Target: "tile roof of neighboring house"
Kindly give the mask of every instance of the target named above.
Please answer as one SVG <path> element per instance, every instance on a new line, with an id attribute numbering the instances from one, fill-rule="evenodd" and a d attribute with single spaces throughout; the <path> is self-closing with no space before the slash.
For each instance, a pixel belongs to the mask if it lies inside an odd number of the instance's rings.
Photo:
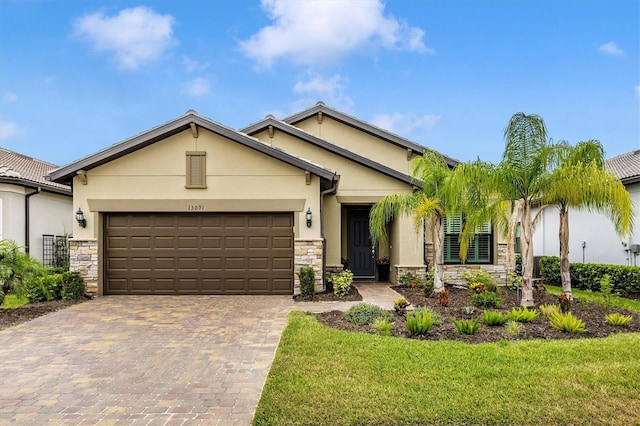
<path id="1" fill-rule="evenodd" d="M 46 175 L 57 167 L 56 165 L 49 163 L 24 155 L 2 148 L 0 148 L 0 181 L 7 183 L 12 183 L 23 186 L 33 188 L 41 187 L 44 190 L 71 195 L 71 188 L 66 185 L 53 182 L 46 179 Z"/>
<path id="2" fill-rule="evenodd" d="M 336 120 L 367 133 L 402 147 L 410 149 L 417 154 L 421 154 L 430 148 L 428 148 L 413 142 L 398 135 L 336 110 L 327 106 L 321 101 L 312 107 L 283 119 L 284 122 L 293 125 L 319 113 L 331 117 Z M 458 165 L 459 161 L 443 154 L 441 154 L 450 167 L 454 167 Z"/>
<path id="3" fill-rule="evenodd" d="M 604 160 L 606 169 L 618 176 L 621 180 L 623 184 L 628 184 L 638 182 L 640 182 L 640 150 L 636 150 Z"/>

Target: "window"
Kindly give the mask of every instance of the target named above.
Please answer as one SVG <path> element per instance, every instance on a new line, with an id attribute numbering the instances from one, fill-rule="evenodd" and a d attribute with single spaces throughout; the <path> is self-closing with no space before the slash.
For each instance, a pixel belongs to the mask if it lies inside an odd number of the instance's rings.
<path id="1" fill-rule="evenodd" d="M 186 152 L 186 188 L 206 188 L 206 152 L 196 151 Z"/>
<path id="2" fill-rule="evenodd" d="M 466 263 L 473 264 L 492 263 L 492 234 L 490 222 L 487 222 L 476 230 L 476 234 L 468 246 Z M 446 217 L 444 222 L 445 230 L 444 253 L 444 262 L 453 264 L 457 263 L 461 263 L 460 255 L 460 245 L 458 239 L 463 223 L 463 217 L 459 214 Z"/>

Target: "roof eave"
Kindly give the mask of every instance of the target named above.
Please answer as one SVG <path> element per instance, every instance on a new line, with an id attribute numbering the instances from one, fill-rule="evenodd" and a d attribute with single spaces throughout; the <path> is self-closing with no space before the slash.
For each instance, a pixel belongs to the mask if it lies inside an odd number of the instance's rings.
<path id="1" fill-rule="evenodd" d="M 4 177 L 0 177 L 0 183 L 16 185 L 32 189 L 37 189 L 39 188 L 43 191 L 48 192 L 55 193 L 68 196 L 72 196 L 72 190 L 70 189 L 60 188 L 24 179 L 18 178 Z"/>

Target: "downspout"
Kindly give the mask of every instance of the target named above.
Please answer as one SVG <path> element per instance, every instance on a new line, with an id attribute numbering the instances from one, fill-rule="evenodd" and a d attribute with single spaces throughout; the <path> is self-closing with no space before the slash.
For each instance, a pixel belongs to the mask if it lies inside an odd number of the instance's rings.
<path id="1" fill-rule="evenodd" d="M 25 253 L 29 255 L 30 249 L 30 204 L 29 200 L 31 196 L 41 193 L 41 187 L 37 187 L 36 191 L 25 195 Z"/>
<path id="2" fill-rule="evenodd" d="M 339 181 L 339 176 L 334 174 L 334 178 L 332 180 L 332 186 L 328 189 L 320 192 L 320 225 L 321 237 L 323 244 L 322 271 L 322 278 L 323 290 L 326 290 L 325 274 L 326 268 L 326 243 L 324 231 L 324 196 L 329 195 L 336 192 Z"/>

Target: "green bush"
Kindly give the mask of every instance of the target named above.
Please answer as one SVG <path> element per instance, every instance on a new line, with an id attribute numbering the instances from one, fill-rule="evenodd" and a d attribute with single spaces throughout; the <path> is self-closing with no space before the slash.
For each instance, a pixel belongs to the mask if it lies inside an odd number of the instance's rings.
<path id="1" fill-rule="evenodd" d="M 422 309 L 418 308 L 408 313 L 406 318 L 405 325 L 406 329 L 413 335 L 424 335 L 432 328 L 433 324 L 433 320 L 432 315 L 430 311 L 426 309 Z"/>
<path id="2" fill-rule="evenodd" d="M 485 292 L 478 293 L 471 295 L 471 303 L 475 306 L 479 308 L 488 309 L 495 309 L 500 307 L 503 301 L 497 294 L 491 291 L 483 291 Z"/>
<path id="3" fill-rule="evenodd" d="M 491 275 L 481 270 L 477 270 L 472 273 L 466 271 L 462 273 L 463 277 L 464 277 L 467 288 L 471 288 L 475 284 L 484 284 L 484 291 L 489 291 L 496 292 L 496 287 L 494 279 Z"/>
<path id="4" fill-rule="evenodd" d="M 40 262 L 21 251 L 20 247 L 13 241 L 8 240 L 2 240 L 0 243 L 0 290 L 5 294 L 14 293 L 19 296 L 25 295 L 25 282 L 32 277 L 42 273 L 43 268 Z"/>
<path id="5" fill-rule="evenodd" d="M 391 328 L 392 330 L 392 325 L 390 321 L 388 319 L 384 318 L 376 318 L 373 323 L 373 328 L 376 333 L 382 336 L 390 336 L 392 335 Z"/>
<path id="6" fill-rule="evenodd" d="M 350 270 L 346 269 L 340 273 L 332 276 L 331 281 L 333 285 L 334 293 L 337 297 L 342 297 L 349 293 L 350 288 L 353 281 L 353 274 Z"/>
<path id="7" fill-rule="evenodd" d="M 305 266 L 300 268 L 299 276 L 300 282 L 300 290 L 302 296 L 313 296 L 315 292 L 315 273 L 313 267 Z"/>
<path id="8" fill-rule="evenodd" d="M 556 313 L 552 314 L 549 318 L 550 324 L 554 329 L 565 332 L 572 333 L 582 333 L 586 332 L 586 328 L 585 323 L 581 320 L 573 316 L 571 312 L 565 313 Z"/>
<path id="9" fill-rule="evenodd" d="M 420 277 L 416 275 L 411 272 L 407 272 L 399 277 L 399 282 L 402 286 L 414 288 L 415 287 L 424 287 L 424 280 Z"/>
<path id="10" fill-rule="evenodd" d="M 85 282 L 79 272 L 66 272 L 62 274 L 62 286 L 61 295 L 62 299 L 67 300 L 74 300 L 82 298 L 85 294 L 86 288 Z"/>
<path id="11" fill-rule="evenodd" d="M 511 311 L 507 312 L 505 316 L 507 320 L 510 320 L 522 323 L 527 323 L 531 322 L 538 316 L 538 312 L 534 310 L 530 310 L 526 307 L 515 308 L 514 306 Z"/>
<path id="12" fill-rule="evenodd" d="M 626 325 L 632 320 L 632 316 L 623 315 L 619 313 L 612 313 L 605 316 L 605 320 L 608 324 L 616 326 L 622 326 Z"/>
<path id="13" fill-rule="evenodd" d="M 493 311 L 485 310 L 483 313 L 483 323 L 488 326 L 501 326 L 506 323 L 507 319 L 503 314 L 497 311 Z"/>
<path id="14" fill-rule="evenodd" d="M 547 318 L 548 318 L 554 313 L 561 313 L 561 308 L 559 305 L 555 304 L 544 304 L 539 306 L 539 309 L 543 315 Z"/>
<path id="15" fill-rule="evenodd" d="M 363 302 L 355 305 L 344 313 L 344 319 L 357 325 L 371 325 L 378 318 L 386 319 L 389 321 L 393 318 L 390 313 L 375 305 L 369 304 Z"/>
<path id="16" fill-rule="evenodd" d="M 479 330 L 480 326 L 478 318 L 471 320 L 456 320 L 455 318 L 451 318 L 451 319 L 457 330 L 461 334 L 472 335 L 476 334 Z"/>
<path id="17" fill-rule="evenodd" d="M 404 310 L 409 304 L 406 298 L 402 297 L 394 299 L 394 309 L 399 312 L 400 311 Z"/>
<path id="18" fill-rule="evenodd" d="M 1 289 L 0 291 L 0 306 L 4 303 L 5 295 L 5 294 Z"/>
<path id="19" fill-rule="evenodd" d="M 572 287 L 585 290 L 600 291 L 601 280 L 608 274 L 609 275 L 613 293 L 624 294 L 640 293 L 640 267 L 636 266 L 617 265 L 613 265 L 589 263 L 572 263 L 570 266 L 570 274 Z M 546 284 L 560 285 L 560 267 L 559 258 L 554 256 L 549 256 L 540 258 L 540 273 Z"/>

